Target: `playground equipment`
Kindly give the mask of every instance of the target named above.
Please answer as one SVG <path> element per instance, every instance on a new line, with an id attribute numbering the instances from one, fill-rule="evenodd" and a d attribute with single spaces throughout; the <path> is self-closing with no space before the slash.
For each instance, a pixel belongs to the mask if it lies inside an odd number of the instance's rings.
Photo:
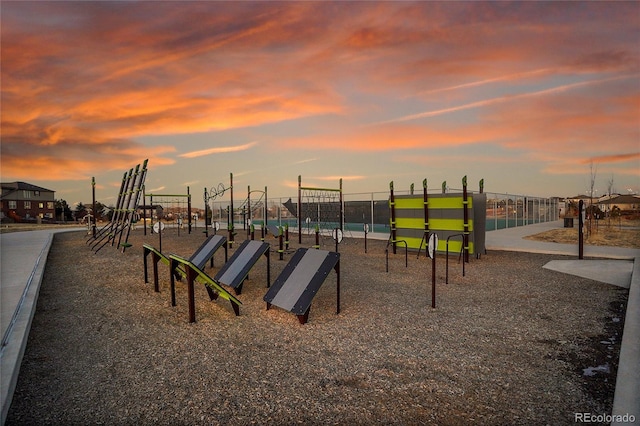
<path id="1" fill-rule="evenodd" d="M 206 265 L 207 261 L 210 261 L 210 266 L 214 267 L 214 255 L 220 247 L 224 247 L 225 255 L 225 262 L 227 262 L 228 254 L 226 244 L 226 238 L 222 236 L 214 235 L 206 239 L 203 243 L 193 254 L 188 260 L 202 270 Z M 150 253 L 152 257 L 154 277 L 154 290 L 159 293 L 158 270 L 158 263 L 161 261 L 168 266 L 170 266 L 170 259 L 152 246 L 147 244 L 143 244 L 143 253 L 144 275 L 145 283 L 148 283 L 148 265 L 147 258 Z M 179 279 L 184 276 L 186 276 L 186 272 L 182 269 L 178 268 L 170 271 L 170 273 Z M 175 292 L 172 291 L 172 306 L 175 306 Z"/>
<path id="2" fill-rule="evenodd" d="M 165 222 L 171 222 L 175 224 L 179 235 L 184 223 L 185 216 L 187 219 L 189 235 L 192 229 L 191 196 L 189 187 L 187 187 L 187 194 L 145 194 L 144 197 L 149 199 L 149 203 L 139 207 L 143 210 L 144 233 L 146 234 L 147 211 L 149 210 L 153 213 L 150 214 L 151 226 L 153 227 L 154 218 L 159 221 L 164 218 Z"/>
<path id="3" fill-rule="evenodd" d="M 302 178 L 299 174 L 298 179 L 298 203 L 297 207 L 298 227 L 298 242 L 302 244 L 302 222 L 309 224 L 314 222 L 321 231 L 332 232 L 333 229 L 338 228 L 342 231 L 344 227 L 343 194 L 342 183 L 342 179 L 339 180 L 339 189 L 326 188 L 306 187 L 302 187 Z"/>
<path id="4" fill-rule="evenodd" d="M 266 227 L 268 219 L 267 194 L 267 187 L 265 186 L 264 191 L 258 190 L 253 190 L 252 192 L 250 185 L 247 188 L 247 197 L 239 209 L 243 217 L 244 228 L 249 232 L 252 226 L 255 225 L 255 221 L 254 217 L 261 216 L 262 220 L 262 230 Z M 255 200 L 250 199 L 252 194 L 260 194 L 259 198 Z"/>
<path id="5" fill-rule="evenodd" d="M 235 252 L 231 258 L 218 272 L 213 279 L 218 283 L 234 288 L 237 295 L 241 294 L 243 283 L 247 278 L 249 272 L 261 256 L 265 255 L 267 259 L 267 289 L 270 285 L 270 247 L 269 243 L 249 240 L 245 240 Z"/>
<path id="6" fill-rule="evenodd" d="M 336 314 L 340 313 L 340 253 L 304 248 L 299 248 L 280 274 L 263 299 L 267 304 L 267 311 L 273 305 L 294 313 L 301 324 L 306 324 L 308 318 L 312 301 L 331 270 L 335 269 L 337 276 L 337 301 Z"/>
<path id="7" fill-rule="evenodd" d="M 211 222 L 213 222 L 213 218 L 209 219 L 208 215 L 211 210 L 212 213 L 212 210 L 208 204 L 217 198 L 222 196 L 227 190 L 230 190 L 230 187 L 225 187 L 223 183 L 219 183 L 217 187 L 212 187 L 209 191 L 205 187 L 203 197 L 205 205 L 205 233 L 208 237 L 208 227 Z M 231 206 L 233 206 L 233 197 L 231 197 Z M 231 185 L 232 183 L 232 173 L 231 175 Z"/>
<path id="8" fill-rule="evenodd" d="M 189 314 L 189 323 L 196 322 L 195 307 L 195 295 L 194 282 L 198 280 L 204 283 L 209 296 L 212 301 L 220 297 L 230 302 L 237 317 L 239 314 L 239 306 L 243 303 L 223 288 L 210 277 L 200 268 L 190 261 L 175 255 L 170 255 L 170 269 L 174 270 L 181 264 L 185 271 L 187 282 Z M 172 300 L 175 300 L 175 279 L 174 274 L 171 274 L 171 280 Z"/>
<path id="9" fill-rule="evenodd" d="M 91 244 L 91 248 L 96 253 L 109 243 L 113 246 L 117 243 L 117 247 L 124 253 L 127 247 L 132 246 L 128 241 L 129 235 L 138 208 L 147 171 L 148 160 L 144 160 L 142 167 L 139 163 L 135 168 L 131 168 L 128 173 L 124 173 L 114 212 L 109 223 L 95 233 L 87 240 L 87 244 Z M 121 240 L 124 234 L 124 241 Z"/>
<path id="10" fill-rule="evenodd" d="M 395 195 L 393 191 L 393 182 L 390 183 L 390 229 L 391 233 L 389 243 L 393 248 L 395 254 L 396 244 L 400 241 L 404 241 L 408 249 L 418 250 L 418 257 L 422 248 L 426 244 L 429 233 L 437 232 L 439 239 L 437 251 L 445 252 L 447 248 L 447 240 L 452 251 L 458 251 L 463 250 L 465 263 L 469 261 L 469 254 L 476 254 L 477 258 L 485 249 L 486 196 L 482 191 L 482 180 L 480 186 L 480 192 L 476 194 L 469 194 L 467 190 L 467 176 L 462 179 L 463 188 L 462 193 L 446 193 L 446 182 L 443 183 L 443 193 L 427 195 L 427 180 L 423 180 L 423 195 Z M 456 234 L 463 234 L 463 241 L 448 241 L 450 236 Z"/>

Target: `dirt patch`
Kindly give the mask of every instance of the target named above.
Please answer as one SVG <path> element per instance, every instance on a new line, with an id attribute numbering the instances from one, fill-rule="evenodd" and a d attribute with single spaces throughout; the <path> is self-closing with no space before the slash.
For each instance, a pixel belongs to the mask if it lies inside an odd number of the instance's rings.
<path id="1" fill-rule="evenodd" d="M 584 244 L 588 245 L 633 248 L 640 248 L 640 221 L 626 221 L 620 224 L 614 223 L 609 224 L 605 221 L 600 221 L 600 223 L 592 225 L 590 229 L 585 224 L 584 240 Z M 537 234 L 524 237 L 527 239 L 539 241 L 572 244 L 578 244 L 578 231 L 577 222 L 574 222 L 574 228 L 563 228 L 550 230 Z"/>

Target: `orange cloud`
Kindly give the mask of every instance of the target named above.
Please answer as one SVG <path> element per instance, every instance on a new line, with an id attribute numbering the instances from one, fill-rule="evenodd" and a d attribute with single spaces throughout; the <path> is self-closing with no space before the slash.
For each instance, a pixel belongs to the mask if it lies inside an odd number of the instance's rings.
<path id="1" fill-rule="evenodd" d="M 221 153 L 235 152 L 247 150 L 251 148 L 257 144 L 257 142 L 251 142 L 246 144 L 234 146 L 218 147 L 202 150 L 190 152 L 178 155 L 181 157 L 188 158 L 192 158 L 214 154 Z"/>
<path id="2" fill-rule="evenodd" d="M 187 137 L 180 147 L 137 142 L 141 138 L 242 129 L 265 145 L 302 150 L 338 150 L 348 152 L 420 152 L 433 148 L 489 143 L 512 149 L 537 152 L 531 156 L 551 164 L 567 164 L 568 153 L 584 153 L 583 158 L 606 155 L 609 144 L 618 152 L 635 152 L 638 136 L 638 60 L 635 17 L 640 10 L 637 3 L 523 3 L 516 9 L 489 2 L 470 3 L 309 3 L 239 2 L 235 3 L 193 2 L 182 8 L 171 2 L 108 2 L 86 3 L 44 2 L 6 2 L 2 4 L 2 115 L 2 174 L 16 178 L 34 177 L 34 164 L 49 179 L 83 179 L 102 168 L 122 169 L 148 157 L 153 165 L 171 165 L 178 150 L 185 159 L 222 151 L 217 147 L 192 151 Z M 279 134 L 267 134 L 277 123 Z"/>
<path id="3" fill-rule="evenodd" d="M 640 161 L 640 152 L 636 153 L 620 154 L 611 155 L 607 155 L 595 157 L 591 158 L 589 161 L 583 160 L 582 163 L 587 164 L 592 162 L 597 164 L 604 163 L 613 163 L 626 162 L 631 161 L 635 159 Z"/>

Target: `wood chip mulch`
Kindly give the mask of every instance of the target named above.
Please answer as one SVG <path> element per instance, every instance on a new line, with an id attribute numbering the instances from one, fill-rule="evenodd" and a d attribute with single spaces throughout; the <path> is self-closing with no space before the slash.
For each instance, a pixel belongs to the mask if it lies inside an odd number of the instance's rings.
<path id="1" fill-rule="evenodd" d="M 366 255 L 363 240 L 346 237 L 341 246 L 341 313 L 336 315 L 336 273 L 331 273 L 313 301 L 308 324 L 301 325 L 294 315 L 276 307 L 266 311 L 266 258 L 259 259 L 238 297 L 243 303 L 237 318 L 226 300 L 211 301 L 203 285 L 196 285 L 196 323 L 188 323 L 186 284 L 177 283 L 177 307 L 170 304 L 168 267 L 160 263 L 160 293 L 143 280 L 142 243 L 158 246 L 158 235 L 145 235 L 138 228 L 128 240 L 134 245 L 122 253 L 109 245 L 95 255 L 86 244 L 84 232 L 58 234 L 50 252 L 24 359 L 6 425 L 149 425 L 352 424 L 381 425 L 458 424 L 514 425 L 575 424 L 575 413 L 610 414 L 628 290 L 541 268 L 549 261 L 565 257 L 511 252 L 489 252 L 467 264 L 464 278 L 456 254 L 449 259 L 449 283 L 445 285 L 445 257 L 437 256 L 437 308 L 431 308 L 431 260 L 410 253 L 408 269 L 401 251 L 390 256 L 389 273 L 385 272 L 385 241 L 369 241 Z M 163 252 L 189 257 L 205 238 L 199 228 L 189 233 L 168 227 L 162 239 Z M 277 241 L 271 237 L 271 277 L 274 281 L 292 254 L 278 261 Z M 218 251 L 211 277 L 224 262 L 223 250 Z M 333 240 L 324 236 L 322 249 L 334 250 Z M 310 247 L 315 241 L 306 235 L 301 246 Z M 294 234 L 290 249 L 299 247 Z M 240 230 L 236 240 L 246 238 Z"/>

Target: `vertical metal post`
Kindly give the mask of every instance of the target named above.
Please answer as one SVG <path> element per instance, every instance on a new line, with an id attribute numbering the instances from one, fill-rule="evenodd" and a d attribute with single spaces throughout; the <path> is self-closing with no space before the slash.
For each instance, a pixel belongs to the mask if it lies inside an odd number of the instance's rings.
<path id="1" fill-rule="evenodd" d="M 432 308 L 436 308 L 436 259 L 437 247 L 434 247 L 433 253 L 432 256 Z"/>
<path id="2" fill-rule="evenodd" d="M 250 196 L 251 192 L 249 184 L 247 187 L 248 192 L 247 199 L 247 223 L 249 224 L 248 231 L 248 235 L 250 235 L 253 222 L 252 219 L 250 201 Z"/>
<path id="3" fill-rule="evenodd" d="M 298 236 L 299 244 L 303 243 L 302 242 L 302 227 L 301 196 L 301 175 L 299 175 L 298 178 L 298 201 L 297 208 L 298 232 Z"/>
<path id="4" fill-rule="evenodd" d="M 583 229 L 584 223 L 583 214 L 584 204 L 584 200 L 579 200 L 578 219 L 578 237 L 579 255 L 579 259 L 583 259 L 584 253 Z"/>
<path id="5" fill-rule="evenodd" d="M 464 262 L 469 262 L 469 211 L 468 204 L 467 181 L 467 176 L 464 176 L 462 180 L 463 188 L 463 218 L 464 222 L 463 224 L 464 232 L 463 230 L 464 239 L 463 243 L 464 249 Z"/>
<path id="6" fill-rule="evenodd" d="M 97 215 L 96 210 L 95 189 L 95 177 L 92 177 L 92 212 L 93 220 L 91 224 L 92 235 L 94 239 L 96 237 L 96 233 Z M 63 216 L 64 214 L 64 208 L 63 210 Z"/>
<path id="7" fill-rule="evenodd" d="M 336 270 L 337 278 L 337 303 L 336 314 L 340 314 L 340 262 L 339 259 L 334 269 Z"/>
<path id="8" fill-rule="evenodd" d="M 396 254 L 396 243 L 395 243 L 397 235 L 395 224 L 396 223 L 395 206 L 395 202 L 393 182 L 392 180 L 390 183 L 390 204 L 391 214 L 390 212 L 391 221 L 390 225 L 391 227 L 391 232 L 392 248 L 393 254 Z"/>
<path id="9" fill-rule="evenodd" d="M 339 216 L 340 214 L 339 221 L 339 226 L 340 230 L 344 232 L 344 209 L 343 188 L 343 182 L 342 178 L 340 178 L 339 183 L 339 197 L 340 207 Z"/>
<path id="10" fill-rule="evenodd" d="M 204 198 L 203 196 L 205 203 L 205 215 L 204 219 L 205 223 L 205 235 L 208 239 L 208 197 L 207 190 L 205 187 L 204 192 Z M 213 213 L 211 210 L 212 220 L 211 220 L 213 223 Z"/>
<path id="11" fill-rule="evenodd" d="M 424 219 L 424 233 L 423 237 L 427 243 L 428 243 L 429 223 L 429 218 L 428 197 L 428 193 L 427 180 L 426 177 L 423 181 L 423 197 Z"/>
<path id="12" fill-rule="evenodd" d="M 188 202 L 187 206 L 188 224 L 188 233 L 191 234 L 192 228 L 192 219 L 191 198 L 190 189 L 188 185 L 187 187 L 187 194 Z"/>
<path id="13" fill-rule="evenodd" d="M 228 247 L 232 247 L 234 240 L 234 217 L 233 194 L 233 175 L 234 174 L 230 173 L 230 205 L 228 217 L 228 235 L 229 233 L 228 242 Z"/>
<path id="14" fill-rule="evenodd" d="M 505 194 L 505 228 L 509 228 L 509 223 L 508 219 L 509 215 L 509 198 L 508 194 Z"/>
<path id="15" fill-rule="evenodd" d="M 374 229 L 374 194 L 372 191 L 371 196 L 371 232 L 375 232 Z"/>

